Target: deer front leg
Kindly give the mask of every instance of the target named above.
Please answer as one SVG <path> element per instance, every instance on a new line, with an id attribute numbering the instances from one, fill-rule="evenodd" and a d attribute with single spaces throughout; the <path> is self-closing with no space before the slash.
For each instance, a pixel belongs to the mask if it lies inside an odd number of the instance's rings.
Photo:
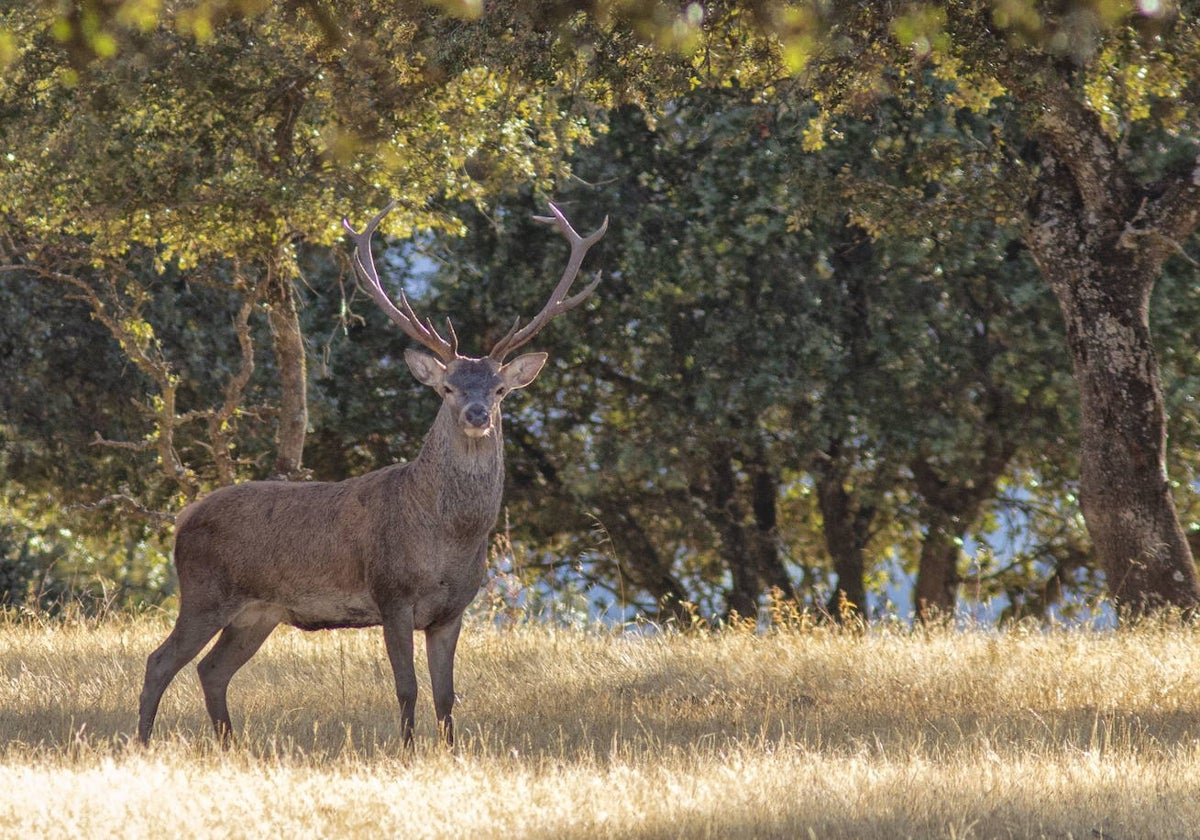
<path id="1" fill-rule="evenodd" d="M 411 748 L 413 741 L 417 684 L 414 665 L 413 632 L 413 612 L 411 604 L 405 604 L 386 611 L 383 621 L 385 643 L 395 680 L 397 698 L 400 706 L 403 737 L 405 748 Z"/>
<path id="2" fill-rule="evenodd" d="M 435 709 L 440 733 L 448 746 L 454 746 L 452 710 L 455 700 L 453 674 L 455 651 L 462 623 L 461 614 L 447 623 L 427 628 L 425 632 L 427 656 Z"/>

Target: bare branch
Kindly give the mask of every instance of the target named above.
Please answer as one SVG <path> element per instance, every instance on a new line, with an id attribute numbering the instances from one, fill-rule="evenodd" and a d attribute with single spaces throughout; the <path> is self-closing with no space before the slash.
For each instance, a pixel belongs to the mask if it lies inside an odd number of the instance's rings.
<path id="1" fill-rule="evenodd" d="M 93 438 L 90 443 L 91 446 L 102 446 L 133 451 L 146 451 L 152 448 L 152 443 L 145 441 L 122 441 L 112 440 L 105 438 L 96 430 Z"/>
<path id="2" fill-rule="evenodd" d="M 122 492 L 108 495 L 90 503 L 81 503 L 70 506 L 69 510 L 79 509 L 93 511 L 112 506 L 120 506 L 135 513 L 139 516 L 152 522 L 158 527 L 172 524 L 175 520 L 175 514 L 151 509 L 146 507 L 130 494 L 127 489 L 122 488 Z"/>
<path id="3" fill-rule="evenodd" d="M 124 301 L 116 280 L 109 276 L 105 279 L 110 291 L 104 297 L 91 282 L 75 275 L 52 270 L 32 262 L 18 266 L 3 266 L 4 270 L 25 270 L 41 278 L 65 284 L 79 291 L 76 297 L 88 305 L 93 318 L 105 326 L 133 364 L 156 384 L 159 399 L 156 405 L 143 407 L 154 420 L 155 434 L 142 442 L 110 441 L 97 434 L 93 444 L 138 451 L 156 451 L 161 472 L 181 488 L 188 499 L 193 498 L 200 489 L 193 472 L 184 466 L 174 448 L 175 429 L 192 418 L 181 418 L 176 411 L 176 395 L 180 382 L 171 364 L 163 355 L 156 338 L 151 331 L 149 337 L 137 331 L 135 325 L 139 324 L 150 330 L 138 313 L 141 303 L 135 299 L 130 306 Z"/>
<path id="4" fill-rule="evenodd" d="M 235 325 L 241 356 L 241 363 L 238 371 L 224 384 L 222 405 L 210 413 L 207 419 L 208 436 L 211 442 L 210 451 L 216 466 L 219 481 L 222 485 L 233 484 L 236 478 L 236 462 L 231 454 L 234 432 L 232 422 L 236 416 L 247 385 L 254 371 L 254 349 L 249 326 L 249 320 L 254 308 L 263 296 L 262 287 L 266 284 L 259 284 L 243 301 L 235 321 Z"/>
<path id="5" fill-rule="evenodd" d="M 1177 176 L 1165 186 L 1158 198 L 1144 203 L 1127 232 L 1136 237 L 1147 236 L 1145 258 L 1155 267 L 1159 266 L 1174 253 L 1182 254 L 1193 266 L 1197 263 L 1184 252 L 1182 244 L 1200 227 L 1200 153 L 1194 158 L 1191 170 L 1187 175 Z"/>

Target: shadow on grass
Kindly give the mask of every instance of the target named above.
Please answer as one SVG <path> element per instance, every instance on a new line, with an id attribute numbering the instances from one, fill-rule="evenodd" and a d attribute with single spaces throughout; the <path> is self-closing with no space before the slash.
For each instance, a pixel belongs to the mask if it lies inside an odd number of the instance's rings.
<path id="1" fill-rule="evenodd" d="M 562 685 L 531 687 L 505 708 L 476 702 L 474 696 L 488 691 L 488 685 L 474 685 L 455 711 L 459 751 L 466 754 L 591 762 L 625 760 L 647 753 L 695 750 L 716 753 L 733 746 L 796 747 L 837 756 L 866 752 L 945 759 L 958 752 L 1028 752 L 1132 750 L 1150 757 L 1200 740 L 1200 715 L 1190 709 L 1128 711 L 1088 705 L 1051 709 L 1021 708 L 982 712 L 961 708 L 941 712 L 898 702 L 896 711 L 843 705 L 837 696 L 777 695 L 751 697 L 733 686 L 718 686 L 705 696 L 648 686 L 616 686 L 606 692 L 574 692 Z M 236 680 L 230 695 L 236 724 L 241 727 L 236 749 L 266 756 L 356 757 L 362 759 L 403 755 L 395 697 L 375 695 L 338 706 L 319 690 L 281 692 L 272 705 L 270 688 L 247 709 Z M 29 695 L 19 704 L 0 705 L 0 751 L 16 748 L 64 754 L 88 745 L 134 746 L 138 686 L 128 682 L 98 698 L 80 690 Z M 183 672 L 172 686 L 172 704 L 160 714 L 153 740 L 204 750 L 216 747 L 194 673 Z M 440 750 L 426 690 L 418 703 L 417 752 Z M 253 685 L 254 673 L 246 673 L 241 680 Z"/>

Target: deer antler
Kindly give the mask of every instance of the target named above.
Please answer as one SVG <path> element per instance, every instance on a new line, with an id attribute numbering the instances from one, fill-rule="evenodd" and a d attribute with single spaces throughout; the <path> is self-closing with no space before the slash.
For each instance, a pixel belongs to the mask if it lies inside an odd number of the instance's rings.
<path id="1" fill-rule="evenodd" d="M 583 303 L 592 293 L 600 281 L 599 276 L 571 298 L 565 297 L 576 277 L 588 249 L 602 238 L 607 230 L 608 220 L 607 215 L 601 226 L 586 237 L 582 237 L 576 232 L 558 207 L 550 203 L 552 216 L 535 216 L 534 219 L 542 223 L 555 226 L 571 245 L 570 258 L 561 278 L 543 309 L 527 324 L 518 330 L 519 319 L 504 337 L 494 345 L 489 355 L 494 360 L 501 361 L 508 355 L 531 340 L 553 318 Z"/>
<path id="2" fill-rule="evenodd" d="M 343 217 L 342 224 L 356 244 L 356 250 L 353 260 L 355 271 L 365 289 L 387 316 L 401 328 L 405 334 L 434 352 L 447 363 L 457 358 L 458 339 L 448 318 L 447 325 L 450 336 L 449 342 L 438 333 L 429 318 L 423 323 L 413 310 L 402 290 L 398 308 L 383 289 L 374 263 L 370 244 L 372 235 L 383 217 L 395 207 L 397 202 L 393 200 L 369 221 L 361 233 L 352 227 L 347 217 Z"/>

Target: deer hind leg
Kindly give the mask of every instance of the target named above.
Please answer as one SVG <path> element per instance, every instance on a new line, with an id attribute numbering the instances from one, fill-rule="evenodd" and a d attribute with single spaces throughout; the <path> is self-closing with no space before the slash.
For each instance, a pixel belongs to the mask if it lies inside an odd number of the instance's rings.
<path id="1" fill-rule="evenodd" d="M 228 747 L 233 731 L 227 704 L 227 688 L 233 676 L 258 650 L 282 618 L 278 610 L 247 607 L 223 629 L 217 642 L 197 666 L 207 710 L 221 744 Z"/>
<path id="2" fill-rule="evenodd" d="M 219 613 L 187 609 L 185 601 L 174 627 L 164 642 L 148 657 L 144 682 L 139 702 L 138 739 L 143 744 L 148 744 L 162 695 L 171 681 L 181 668 L 194 658 L 221 628 L 227 619 Z"/>

